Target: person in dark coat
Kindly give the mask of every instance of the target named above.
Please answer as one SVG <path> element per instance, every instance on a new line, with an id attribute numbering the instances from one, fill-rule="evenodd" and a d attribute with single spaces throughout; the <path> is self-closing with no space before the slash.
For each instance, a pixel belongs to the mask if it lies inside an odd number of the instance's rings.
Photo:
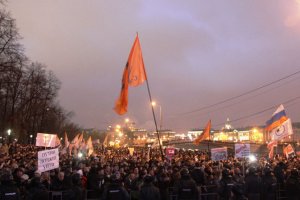
<path id="1" fill-rule="evenodd" d="M 195 182 L 196 182 L 197 186 L 201 186 L 205 184 L 205 176 L 203 171 L 200 167 L 200 166 L 199 162 L 196 162 L 195 165 L 194 169 L 191 172 L 191 176 Z"/>
<path id="2" fill-rule="evenodd" d="M 197 187 L 196 182 L 190 177 L 188 169 L 184 168 L 180 171 L 180 175 L 181 177 L 177 185 L 175 185 L 174 189 L 174 193 L 178 195 L 178 200 L 197 200 L 199 195 L 199 193 Z"/>
<path id="3" fill-rule="evenodd" d="M 263 192 L 262 190 L 263 199 L 270 200 L 275 200 L 276 196 L 276 192 L 277 182 L 276 177 L 274 176 L 270 167 L 265 167 L 264 170 L 264 175 L 262 177 L 262 182 Z"/>
<path id="4" fill-rule="evenodd" d="M 41 183 L 40 177 L 35 177 L 33 178 L 32 178 L 28 187 L 27 198 L 29 200 L 40 200 L 40 199 L 44 200 L 48 200 L 49 198 L 49 192 L 48 192 L 46 187 Z"/>
<path id="5" fill-rule="evenodd" d="M 20 193 L 18 188 L 13 181 L 12 175 L 8 173 L 1 175 L 0 195 L 0 199 L 3 200 L 20 200 Z"/>
<path id="6" fill-rule="evenodd" d="M 233 191 L 234 183 L 232 179 L 232 177 L 230 173 L 229 169 L 225 168 L 222 172 L 222 177 L 219 183 L 218 188 L 218 193 L 220 197 L 220 199 L 224 200 L 228 200 L 232 199 L 234 195 Z"/>
<path id="7" fill-rule="evenodd" d="M 249 173 L 248 174 L 245 178 L 245 190 L 246 196 L 247 196 L 249 200 L 255 200 L 260 199 L 261 189 L 262 191 L 262 186 L 261 179 L 256 172 L 256 170 L 254 167 L 250 167 L 249 169 Z"/>
<path id="8" fill-rule="evenodd" d="M 115 174 L 113 174 L 110 179 L 111 179 L 111 181 L 104 190 L 103 194 L 101 199 L 104 200 L 129 200 L 130 198 L 128 193 L 124 187 L 122 185 Z"/>
<path id="9" fill-rule="evenodd" d="M 300 199 L 299 196 L 300 187 L 299 174 L 297 169 L 295 168 L 291 170 L 291 174 L 287 179 L 286 183 L 286 187 L 288 198 L 290 200 L 298 200 Z"/>
<path id="10" fill-rule="evenodd" d="M 160 195 L 160 192 L 158 188 L 152 184 L 154 179 L 152 176 L 148 175 L 144 177 L 144 182 L 141 188 L 139 198 L 141 200 L 159 200 L 161 199 Z"/>

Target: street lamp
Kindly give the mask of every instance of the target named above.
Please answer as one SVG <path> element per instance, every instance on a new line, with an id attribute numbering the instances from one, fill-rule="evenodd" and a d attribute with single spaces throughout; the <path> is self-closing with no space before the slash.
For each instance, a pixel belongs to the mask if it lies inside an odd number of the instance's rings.
<path id="1" fill-rule="evenodd" d="M 159 107 L 159 116 L 160 122 L 159 131 L 161 131 L 162 127 L 162 109 L 161 105 L 158 104 L 154 101 L 152 101 L 151 104 L 154 108 L 157 104 Z"/>
<path id="2" fill-rule="evenodd" d="M 12 130 L 10 129 L 7 130 L 8 138 L 8 143 L 10 143 L 10 137 Z"/>
<path id="3" fill-rule="evenodd" d="M 33 136 L 31 133 L 30 138 L 30 146 L 32 144 L 32 140 Z"/>

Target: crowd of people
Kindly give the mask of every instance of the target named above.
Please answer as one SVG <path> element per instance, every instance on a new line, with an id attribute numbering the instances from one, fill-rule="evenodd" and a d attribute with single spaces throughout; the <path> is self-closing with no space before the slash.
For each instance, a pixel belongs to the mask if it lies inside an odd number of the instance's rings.
<path id="1" fill-rule="evenodd" d="M 76 155 L 61 154 L 59 159 L 60 167 L 50 171 L 38 172 L 37 152 L 44 149 L 30 145 L 15 144 L 2 145 L 0 159 L 0 200 L 17 199 L 33 200 L 42 199 L 55 199 L 55 194 L 60 194 L 62 199 L 70 200 L 97 199 L 105 200 L 112 199 L 116 200 L 121 199 L 143 200 L 199 199 L 273 199 L 277 198 L 281 188 L 286 191 L 285 196 L 289 199 L 299 199 L 300 184 L 299 177 L 300 161 L 298 157 L 287 158 L 278 155 L 273 159 L 267 159 L 261 156 L 255 162 L 251 162 L 247 159 L 235 159 L 233 155 L 229 155 L 226 161 L 212 161 L 207 152 L 177 149 L 172 157 L 162 157 L 159 150 L 151 148 L 150 155 L 148 147 L 135 148 L 133 154 L 130 154 L 128 148 L 95 148 L 93 156 L 80 158 Z"/>

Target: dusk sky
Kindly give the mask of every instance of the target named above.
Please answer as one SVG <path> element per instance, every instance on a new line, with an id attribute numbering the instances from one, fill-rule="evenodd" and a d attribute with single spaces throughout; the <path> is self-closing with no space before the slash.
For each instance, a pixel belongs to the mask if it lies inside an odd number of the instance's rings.
<path id="1" fill-rule="evenodd" d="M 202 108 L 242 94 L 292 74 L 300 70 L 300 0 L 236 0 L 218 1 L 190 0 L 186 1 L 178 0 L 111 0 L 107 1 L 95 0 L 9 0 L 6 4 L 19 29 L 26 54 L 30 60 L 40 62 L 46 65 L 48 70 L 52 70 L 60 80 L 62 84 L 58 99 L 61 105 L 68 110 L 76 112 L 72 120 L 85 128 L 96 128 L 103 129 L 108 126 L 124 123 L 125 118 L 135 121 L 138 127 L 155 130 L 146 85 L 129 88 L 129 102 L 128 113 L 122 116 L 116 114 L 113 108 L 120 92 L 122 73 L 137 32 L 138 32 L 151 91 L 152 97 L 162 108 L 162 127 L 178 131 L 185 131 L 195 128 L 204 128 L 208 120 L 212 119 L 212 127 L 218 129 L 222 127 L 227 118 L 231 118 L 233 127 L 264 125 L 276 108 L 260 112 L 283 103 L 287 114 L 293 122 L 300 121 L 300 98 L 290 101 L 300 96 L 300 73 L 239 98 L 201 110 Z M 159 106 L 155 110 L 159 122 Z"/>

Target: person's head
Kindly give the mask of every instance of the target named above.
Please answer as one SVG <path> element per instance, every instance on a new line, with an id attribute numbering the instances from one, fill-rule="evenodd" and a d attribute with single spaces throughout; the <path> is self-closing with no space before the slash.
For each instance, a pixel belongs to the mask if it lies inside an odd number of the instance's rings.
<path id="1" fill-rule="evenodd" d="M 146 175 L 144 178 L 144 182 L 147 184 L 149 184 L 153 182 L 154 178 L 150 175 Z"/>
<path id="2" fill-rule="evenodd" d="M 264 168 L 264 174 L 266 175 L 270 175 L 272 170 L 271 169 L 271 168 L 267 166 L 267 167 Z"/>
<path id="3" fill-rule="evenodd" d="M 189 170 L 186 168 L 182 168 L 184 169 L 181 169 L 180 173 L 181 177 L 184 177 L 189 176 Z"/>
<path id="4" fill-rule="evenodd" d="M 79 174 L 77 173 L 76 173 L 72 175 L 72 184 L 76 186 L 81 186 L 81 178 Z"/>
<path id="5" fill-rule="evenodd" d="M 250 167 L 249 170 L 249 174 L 252 175 L 256 173 L 256 168 L 254 167 Z"/>
<path id="6" fill-rule="evenodd" d="M 294 167 L 291 171 L 291 176 L 294 177 L 298 177 L 299 174 L 297 169 L 295 168 Z"/>
<path id="7" fill-rule="evenodd" d="M 13 178 L 14 177 L 10 174 L 12 173 L 7 173 L 9 172 L 2 174 L 1 179 L 1 184 L 4 185 L 8 184 L 8 183 L 12 182 Z"/>
<path id="8" fill-rule="evenodd" d="M 61 181 L 65 180 L 64 179 L 64 172 L 59 172 L 58 175 L 58 179 Z"/>
<path id="9" fill-rule="evenodd" d="M 226 168 L 225 167 L 222 171 L 222 176 L 223 178 L 227 178 L 231 177 L 230 170 Z"/>

